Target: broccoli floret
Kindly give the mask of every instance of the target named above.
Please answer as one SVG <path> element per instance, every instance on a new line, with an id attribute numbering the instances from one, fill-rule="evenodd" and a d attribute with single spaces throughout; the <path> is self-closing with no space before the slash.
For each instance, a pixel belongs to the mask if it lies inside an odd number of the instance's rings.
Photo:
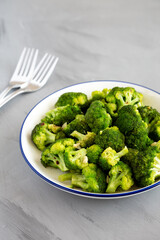
<path id="1" fill-rule="evenodd" d="M 79 92 L 68 92 L 63 94 L 62 94 L 59 98 L 55 105 L 57 107 L 68 105 L 77 105 L 81 108 L 87 107 L 86 106 L 88 103 L 88 99 L 86 94 Z"/>
<path id="2" fill-rule="evenodd" d="M 81 114 L 81 111 L 79 107 L 78 106 L 74 106 L 66 105 L 67 106 L 63 106 L 57 107 L 53 109 L 46 113 L 45 117 L 41 120 L 42 122 L 49 123 L 53 123 L 53 124 L 61 126 L 62 125 L 66 122 L 68 123 L 72 121 L 76 116 L 77 114 Z"/>
<path id="3" fill-rule="evenodd" d="M 126 134 L 130 132 L 140 123 L 142 123 L 141 115 L 140 114 L 136 107 L 131 105 L 126 105 L 128 106 L 124 106 L 119 110 L 118 117 L 115 123 L 118 127 L 121 132 L 126 135 Z M 145 125 L 147 127 L 144 122 L 143 121 L 143 125 Z"/>
<path id="4" fill-rule="evenodd" d="M 126 191 L 130 189 L 133 186 L 134 182 L 132 175 L 131 169 L 130 168 L 127 164 L 120 161 L 115 165 L 113 166 L 109 172 L 108 177 L 107 175 L 107 180 L 108 184 L 106 192 L 109 193 L 113 193 L 119 188 Z"/>
<path id="5" fill-rule="evenodd" d="M 109 112 L 111 115 L 112 116 L 117 117 L 119 109 L 126 105 L 134 105 L 137 107 L 142 105 L 142 103 L 143 95 L 135 90 L 134 88 L 128 87 L 122 88 L 124 87 L 115 87 L 113 88 L 112 88 L 107 96 L 106 95 L 106 100 Z"/>
<path id="6" fill-rule="evenodd" d="M 137 106 L 128 105 L 127 106 L 123 106 L 119 111 L 119 113 L 117 119 L 115 123 L 119 128 L 121 132 L 125 134 L 125 141 L 127 146 L 131 148 L 144 149 L 149 145 L 153 142 L 152 141 L 148 136 L 148 130 L 147 123 L 145 123 L 142 119 L 140 114 L 136 107 Z"/>
<path id="7" fill-rule="evenodd" d="M 124 147 L 120 152 L 117 152 L 110 147 L 106 148 L 102 153 L 99 159 L 99 162 L 98 162 L 101 167 L 104 171 L 110 170 L 112 166 L 116 165 L 118 161 L 119 161 L 121 157 L 128 153 L 128 149 L 125 145 L 125 149 Z"/>
<path id="8" fill-rule="evenodd" d="M 99 158 L 103 150 L 99 145 L 94 144 L 92 145 L 91 146 L 87 148 L 87 152 L 88 162 L 91 163 L 96 163 L 94 164 L 98 163 Z"/>
<path id="9" fill-rule="evenodd" d="M 144 124 L 140 124 L 136 126 L 133 131 L 127 134 L 126 133 L 125 139 L 126 145 L 130 148 L 135 148 L 141 150 L 142 150 L 148 147 L 153 141 L 154 140 L 152 140 L 148 137 L 148 133 L 147 129 Z"/>
<path id="10" fill-rule="evenodd" d="M 90 106 L 87 110 L 85 116 L 86 121 L 89 126 L 90 127 L 92 132 L 97 133 L 101 130 L 102 130 L 108 127 L 112 124 L 112 119 L 109 113 L 106 112 L 105 105 L 104 103 L 98 100 L 92 102 Z"/>
<path id="11" fill-rule="evenodd" d="M 149 137 L 155 141 L 159 141 L 160 139 L 160 117 L 159 120 L 153 125 L 152 126 L 150 129 L 149 136 Z"/>
<path id="12" fill-rule="evenodd" d="M 151 124 L 153 120 L 156 120 L 154 119 L 158 116 L 160 116 L 159 112 L 155 109 L 149 106 L 140 106 L 142 107 L 138 107 L 138 110 L 141 116 L 142 120 L 148 124 L 149 125 Z"/>
<path id="13" fill-rule="evenodd" d="M 61 128 L 52 124 L 42 123 L 40 123 L 36 125 L 32 131 L 31 135 L 31 139 L 38 149 L 42 151 L 47 145 L 52 143 L 55 142 L 56 139 L 56 132 L 60 130 Z M 53 133 L 54 131 L 55 133 Z"/>
<path id="14" fill-rule="evenodd" d="M 132 158 L 127 158 L 130 165 L 132 169 L 136 182 L 137 186 L 142 187 L 144 187 L 154 183 L 157 178 L 160 177 L 160 149 L 158 145 L 159 144 L 152 144 L 152 146 L 150 146 L 144 151 L 135 152 L 135 153 Z M 133 154 L 133 149 L 132 152 Z"/>
<path id="15" fill-rule="evenodd" d="M 78 146 L 85 148 L 90 146 L 94 143 L 96 134 L 92 132 L 87 132 L 87 134 L 83 134 L 77 131 L 73 131 L 70 135 L 71 136 L 78 139 L 77 143 L 76 143 L 78 148 Z"/>
<path id="16" fill-rule="evenodd" d="M 95 144 L 99 145 L 102 149 L 106 149 L 106 148 L 110 147 L 116 151 L 117 152 L 121 151 L 125 146 L 125 138 L 123 134 L 119 131 L 118 127 L 114 126 L 113 127 L 107 128 L 102 131 L 97 135 L 96 136 L 95 140 Z"/>
<path id="17" fill-rule="evenodd" d="M 62 171 L 67 171 L 68 169 L 65 164 L 64 158 L 64 154 L 65 150 L 68 146 L 73 146 L 74 144 L 74 140 L 72 139 L 66 138 L 68 139 L 62 139 L 58 140 L 54 143 L 50 145 L 46 148 L 43 151 L 41 157 L 41 163 L 42 163 L 44 167 L 48 167 L 48 166 L 56 168 L 58 168 Z"/>
<path id="18" fill-rule="evenodd" d="M 97 193 L 104 193 L 106 189 L 106 177 L 105 173 L 95 164 L 91 163 L 87 165 L 89 166 L 83 168 L 81 173 L 69 173 L 58 176 L 60 181 L 71 180 L 71 183 L 73 188 L 76 187 L 80 188 L 85 191 Z"/>
<path id="19" fill-rule="evenodd" d="M 106 88 L 101 91 L 96 90 L 91 93 L 91 101 L 100 100 L 105 100 L 105 99 L 107 95 L 109 90 Z"/>
<path id="20" fill-rule="evenodd" d="M 78 150 L 72 147 L 68 147 L 65 149 L 64 158 L 66 167 L 70 170 L 76 170 L 81 169 L 87 166 L 88 164 L 88 159 L 86 155 L 86 151 L 87 152 L 85 148 L 82 148 Z"/>
<path id="21" fill-rule="evenodd" d="M 156 141 L 160 140 L 160 113 L 155 109 L 149 106 L 141 106 L 143 107 L 139 107 L 138 110 L 139 111 L 143 121 L 147 123 L 148 127 L 149 137 L 155 141 Z"/>
<path id="22" fill-rule="evenodd" d="M 87 123 L 86 122 L 84 115 L 77 115 L 75 119 L 68 124 L 66 123 L 65 125 L 64 123 L 63 130 L 68 137 L 74 130 L 75 130 L 83 134 L 84 134 L 88 133 L 86 132 L 89 131 L 89 127 Z"/>

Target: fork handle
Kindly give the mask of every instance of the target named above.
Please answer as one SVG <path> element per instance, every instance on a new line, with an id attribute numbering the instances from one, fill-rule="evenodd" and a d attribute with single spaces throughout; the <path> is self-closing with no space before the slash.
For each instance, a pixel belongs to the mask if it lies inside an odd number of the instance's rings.
<path id="1" fill-rule="evenodd" d="M 0 94 L 0 100 L 4 98 L 9 92 L 12 88 L 13 90 L 13 86 L 9 86 L 5 88 Z"/>
<path id="2" fill-rule="evenodd" d="M 0 108 L 5 104 L 18 95 L 25 92 L 24 90 L 20 88 L 21 89 L 16 90 L 12 93 L 6 96 L 7 97 L 0 98 Z"/>

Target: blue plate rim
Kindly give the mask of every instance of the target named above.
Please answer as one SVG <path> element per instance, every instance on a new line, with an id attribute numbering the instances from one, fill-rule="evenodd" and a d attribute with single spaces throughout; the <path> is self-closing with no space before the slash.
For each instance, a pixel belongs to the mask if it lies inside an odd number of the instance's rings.
<path id="1" fill-rule="evenodd" d="M 37 106 L 38 105 L 47 98 L 52 95 L 67 88 L 76 86 L 77 85 L 85 84 L 86 83 L 105 82 L 111 82 L 124 83 L 133 85 L 141 87 L 147 89 L 156 93 L 160 95 L 160 93 L 157 91 L 145 86 L 135 83 L 118 80 L 95 80 L 91 81 L 82 82 L 74 84 L 73 84 L 57 90 L 50 94 L 45 97 L 41 100 L 29 111 L 22 124 L 20 130 L 19 138 L 19 142 L 21 153 L 25 161 L 33 171 L 45 181 L 55 187 L 66 192 L 67 192 L 81 196 L 89 197 L 93 198 L 102 199 L 108 199 L 112 198 L 113 199 L 125 197 L 135 195 L 140 193 L 145 192 L 160 185 L 160 181 L 158 181 L 151 185 L 145 187 L 130 191 L 126 192 L 122 192 L 118 193 L 118 192 L 113 194 L 107 193 L 98 193 L 84 192 L 76 189 L 72 189 L 61 185 L 56 183 L 55 182 L 50 180 L 37 171 L 31 164 L 25 155 L 22 145 L 22 133 L 25 122 L 29 115 Z"/>

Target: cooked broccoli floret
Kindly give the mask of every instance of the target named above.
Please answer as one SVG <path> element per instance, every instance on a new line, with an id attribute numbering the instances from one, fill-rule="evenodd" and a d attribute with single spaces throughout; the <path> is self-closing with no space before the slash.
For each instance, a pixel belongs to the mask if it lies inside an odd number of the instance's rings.
<path id="1" fill-rule="evenodd" d="M 128 105 L 123 107 L 119 110 L 118 117 L 115 123 L 118 127 L 121 132 L 126 135 L 127 134 L 133 130 L 134 130 L 136 126 L 140 123 L 141 123 L 147 127 L 147 125 L 143 122 L 142 121 L 141 116 L 139 112 L 136 107 L 131 105 Z"/>
<path id="2" fill-rule="evenodd" d="M 99 158 L 103 150 L 99 145 L 94 144 L 92 145 L 91 146 L 87 148 L 87 152 L 88 162 L 93 163 L 98 163 Z"/>
<path id="3" fill-rule="evenodd" d="M 81 114 L 81 111 L 79 107 L 78 106 L 74 106 L 66 105 L 67 106 L 63 106 L 55 108 L 46 113 L 45 117 L 41 120 L 42 122 L 49 123 L 53 123 L 60 126 L 64 124 L 65 122 L 69 123 L 70 122 L 75 118 L 77 114 Z"/>
<path id="4" fill-rule="evenodd" d="M 125 138 L 123 134 L 119 131 L 118 127 L 114 126 L 113 127 L 107 128 L 99 133 L 96 137 L 95 139 L 95 143 L 101 147 L 102 149 L 106 149 L 106 148 L 110 147 L 116 151 L 117 152 L 121 151 L 125 146 Z"/>
<path id="5" fill-rule="evenodd" d="M 90 106 L 87 110 L 85 116 L 86 121 L 89 126 L 93 132 L 98 133 L 99 131 L 104 129 L 110 126 L 112 122 L 112 119 L 109 113 L 107 113 L 105 107 L 104 103 L 98 100 L 97 100 L 93 102 L 92 102 Z"/>
<path id="6" fill-rule="evenodd" d="M 66 167 L 70 170 L 76 170 L 81 169 L 87 166 L 88 164 L 88 159 L 86 155 L 86 151 L 87 152 L 85 148 L 82 148 L 78 150 L 72 147 L 68 147 L 65 149 L 64 158 Z"/>
<path id="7" fill-rule="evenodd" d="M 71 183 L 73 188 L 76 187 L 80 188 L 85 191 L 99 193 L 104 193 L 106 189 L 106 178 L 105 174 L 96 164 L 90 163 L 88 166 L 82 169 L 82 173 L 69 173 L 58 176 L 60 181 L 71 180 Z"/>
<path id="8" fill-rule="evenodd" d="M 126 145 L 131 148 L 135 148 L 141 150 L 142 150 L 148 147 L 153 141 L 148 137 L 148 133 L 147 129 L 144 124 L 140 124 L 136 126 L 133 131 L 127 134 L 126 133 L 125 139 Z"/>
<path id="9" fill-rule="evenodd" d="M 117 152 L 110 147 L 106 148 L 102 153 L 99 159 L 99 164 L 103 170 L 110 170 L 112 166 L 116 165 L 118 161 L 119 161 L 121 157 L 128 153 L 128 148 L 125 146 L 126 147 L 119 152 Z"/>
<path id="10" fill-rule="evenodd" d="M 154 183 L 157 178 L 160 177 L 160 149 L 158 144 L 152 144 L 152 146 L 149 146 L 145 151 L 133 152 L 136 150 L 132 150 L 132 151 L 130 154 L 132 153 L 133 157 L 126 156 L 131 167 L 136 181 L 136 184 L 140 187 L 144 187 Z"/>
<path id="11" fill-rule="evenodd" d="M 117 119 L 115 123 L 119 128 L 121 132 L 125 134 L 125 141 L 127 146 L 131 148 L 144 149 L 153 142 L 151 140 L 148 136 L 148 130 L 147 123 L 145 123 L 142 119 L 140 114 L 136 107 L 131 105 L 126 105 L 128 106 L 123 106 L 119 111 L 119 113 Z"/>
<path id="12" fill-rule="evenodd" d="M 42 151 L 47 145 L 52 143 L 55 142 L 56 138 L 56 133 L 62 128 L 58 126 L 53 125 L 55 124 L 40 123 L 36 125 L 32 131 L 31 135 L 31 139 L 38 149 Z"/>
<path id="13" fill-rule="evenodd" d="M 75 130 L 83 134 L 84 134 L 88 133 L 86 132 L 89 131 L 89 127 L 87 123 L 86 122 L 84 115 L 77 115 L 75 119 L 68 124 L 66 123 L 65 125 L 64 123 L 63 130 L 68 137 L 74 130 Z"/>
<path id="14" fill-rule="evenodd" d="M 70 135 L 71 136 L 78 139 L 77 143 L 76 144 L 78 148 L 79 146 L 85 148 L 90 146 L 94 143 L 96 134 L 92 132 L 87 132 L 87 134 L 83 134 L 77 131 L 73 131 Z"/>
<path id="15" fill-rule="evenodd" d="M 54 143 L 49 146 L 43 150 L 41 157 L 41 163 L 46 167 L 50 166 L 51 167 L 58 168 L 62 171 L 67 171 L 68 169 L 65 164 L 64 158 L 64 154 L 66 147 L 75 145 L 74 144 L 74 140 L 72 139 L 66 138 L 68 139 L 62 139 L 58 140 Z"/>
<path id="16" fill-rule="evenodd" d="M 91 93 L 91 101 L 99 100 L 103 100 L 104 98 L 104 101 L 107 95 L 109 90 L 106 88 L 102 90 L 103 91 L 96 90 Z"/>
<path id="17" fill-rule="evenodd" d="M 113 166 L 109 172 L 108 177 L 107 175 L 107 180 L 108 184 L 106 192 L 109 193 L 113 193 L 119 188 L 126 191 L 130 189 L 134 183 L 133 176 L 132 178 L 132 173 L 130 167 L 126 164 L 120 161 L 115 165 Z"/>
<path id="18" fill-rule="evenodd" d="M 107 106 L 108 104 L 108 109 L 111 115 L 117 117 L 119 109 L 126 105 L 136 105 L 136 107 L 140 106 L 142 105 L 142 101 L 143 95 L 135 90 L 134 88 L 128 87 L 122 88 L 124 87 L 115 87 L 113 88 L 112 88 L 106 98 Z"/>
<path id="19" fill-rule="evenodd" d="M 152 126 L 150 129 L 149 136 L 149 137 L 155 141 L 159 141 L 160 139 L 160 117 L 159 120 L 153 125 Z"/>
<path id="20" fill-rule="evenodd" d="M 68 105 L 77 105 L 82 108 L 86 107 L 86 106 L 88 103 L 88 99 L 86 94 L 79 92 L 69 92 L 62 94 L 59 98 L 55 105 L 57 107 Z"/>
<path id="21" fill-rule="evenodd" d="M 148 126 L 149 136 L 149 137 L 155 141 L 156 141 L 160 140 L 160 113 L 155 109 L 149 106 L 141 106 L 143 107 L 139 107 L 138 110 L 139 111 L 142 118 L 144 122 L 146 122 Z"/>

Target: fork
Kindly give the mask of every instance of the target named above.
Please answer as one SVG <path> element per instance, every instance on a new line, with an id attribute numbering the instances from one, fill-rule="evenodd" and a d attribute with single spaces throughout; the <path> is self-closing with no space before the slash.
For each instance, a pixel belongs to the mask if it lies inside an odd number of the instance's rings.
<path id="1" fill-rule="evenodd" d="M 13 74 L 9 83 L 9 86 L 4 90 L 3 91 L 0 95 L 0 99 L 7 95 L 7 94 L 11 89 L 19 87 L 24 83 L 30 79 L 32 73 L 35 68 L 35 66 L 38 54 L 38 50 L 36 49 L 24 48 L 22 52 L 15 70 Z"/>
<path id="2" fill-rule="evenodd" d="M 31 80 L 28 81 L 20 85 L 19 84 L 19 89 L 14 91 L 14 92 L 5 97 L 0 99 L 0 107 L 1 107 L 6 103 L 18 95 L 22 93 L 29 92 L 33 92 L 38 90 L 44 86 L 48 80 L 52 73 L 58 61 L 58 58 L 49 54 L 46 53 L 30 77 L 31 77 Z"/>

